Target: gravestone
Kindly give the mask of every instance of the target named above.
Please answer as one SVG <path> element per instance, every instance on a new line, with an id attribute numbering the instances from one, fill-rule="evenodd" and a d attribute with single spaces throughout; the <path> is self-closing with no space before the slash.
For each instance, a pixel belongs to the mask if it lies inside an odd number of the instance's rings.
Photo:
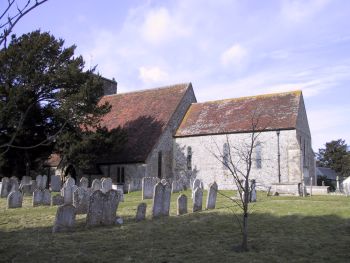
<path id="1" fill-rule="evenodd" d="M 73 196 L 73 205 L 75 206 L 76 210 L 76 214 L 86 214 L 88 210 L 90 194 L 90 190 L 87 189 L 82 187 L 79 187 L 74 191 Z"/>
<path id="2" fill-rule="evenodd" d="M 250 202 L 256 202 L 257 198 L 256 191 L 256 184 L 255 180 L 252 180 L 251 183 L 251 191 L 250 198 Z"/>
<path id="3" fill-rule="evenodd" d="M 8 177 L 4 177 L 2 178 L 1 193 L 1 198 L 5 198 L 7 197 L 9 193 L 8 190 L 10 182 L 9 178 Z"/>
<path id="4" fill-rule="evenodd" d="M 111 190 L 105 193 L 99 190 L 93 192 L 90 196 L 88 211 L 86 221 L 87 226 L 104 225 L 111 225 L 115 224 L 116 220 L 116 213 L 120 199 L 119 193 L 115 190 Z"/>
<path id="5" fill-rule="evenodd" d="M 163 184 L 160 182 L 156 184 L 154 188 L 153 203 L 152 216 L 155 218 L 161 216 L 168 216 L 169 214 L 170 203 L 171 193 L 171 188 L 169 184 L 167 183 Z"/>
<path id="6" fill-rule="evenodd" d="M 216 182 L 209 184 L 209 188 L 207 198 L 206 205 L 206 209 L 215 209 L 216 202 L 217 196 L 218 187 Z"/>
<path id="7" fill-rule="evenodd" d="M 28 196 L 33 194 L 34 190 L 33 192 L 33 186 L 30 184 L 26 184 L 24 185 L 20 185 L 20 191 L 21 191 L 23 195 L 28 195 Z"/>
<path id="8" fill-rule="evenodd" d="M 43 191 L 42 198 L 42 205 L 46 206 L 50 206 L 51 202 L 51 194 L 49 190 L 48 189 L 44 189 Z"/>
<path id="9" fill-rule="evenodd" d="M 105 193 L 106 193 L 112 189 L 112 179 L 110 178 L 104 178 L 102 181 L 101 185 L 102 187 L 102 192 Z"/>
<path id="10" fill-rule="evenodd" d="M 159 182 L 159 178 L 153 177 L 144 177 L 142 180 L 142 198 L 143 200 L 148 199 L 152 199 L 153 197 L 154 189 L 155 185 Z"/>
<path id="11" fill-rule="evenodd" d="M 19 189 L 19 182 L 17 177 L 13 176 L 10 179 L 10 188 L 9 193 L 13 191 L 18 191 Z"/>
<path id="12" fill-rule="evenodd" d="M 146 212 L 147 204 L 145 203 L 140 203 L 137 208 L 136 219 L 137 222 L 144 220 L 145 220 Z"/>
<path id="13" fill-rule="evenodd" d="M 31 177 L 29 176 L 23 176 L 21 181 L 20 186 L 23 185 L 30 185 L 31 183 Z"/>
<path id="14" fill-rule="evenodd" d="M 43 181 L 43 176 L 41 175 L 37 175 L 36 178 L 36 184 L 38 189 L 42 190 L 43 188 L 42 189 Z"/>
<path id="15" fill-rule="evenodd" d="M 67 176 L 67 178 L 64 185 L 66 186 L 70 186 L 71 187 L 75 185 L 75 181 L 74 178 L 73 178 L 69 176 L 68 178 Z"/>
<path id="16" fill-rule="evenodd" d="M 64 200 L 63 196 L 59 195 L 54 195 L 56 196 L 52 196 L 51 199 L 51 206 L 62 205 L 64 204 Z"/>
<path id="17" fill-rule="evenodd" d="M 13 191 L 8 195 L 7 200 L 7 208 L 9 209 L 14 208 L 18 208 L 22 207 L 23 197 L 21 192 L 19 191 Z"/>
<path id="18" fill-rule="evenodd" d="M 124 202 L 124 193 L 122 189 L 117 189 L 116 191 L 119 193 L 120 197 L 120 202 Z"/>
<path id="19" fill-rule="evenodd" d="M 65 204 L 66 205 L 59 206 L 57 210 L 54 224 L 52 232 L 54 233 L 57 232 L 61 232 L 72 231 L 74 228 L 76 215 L 75 212 L 75 208 L 73 205 Z"/>
<path id="20" fill-rule="evenodd" d="M 48 178 L 47 175 L 43 175 L 42 178 L 42 182 L 41 189 L 46 189 L 47 185 Z"/>
<path id="21" fill-rule="evenodd" d="M 201 188 L 197 187 L 194 191 L 193 206 L 193 210 L 191 211 L 195 212 L 200 211 L 202 210 L 202 206 L 203 190 Z"/>
<path id="22" fill-rule="evenodd" d="M 179 195 L 179 196 L 177 200 L 177 215 L 182 215 L 187 213 L 187 196 L 183 194 Z"/>
<path id="23" fill-rule="evenodd" d="M 92 183 L 92 187 L 91 187 L 93 192 L 99 190 L 101 190 L 101 181 L 98 179 L 94 179 Z"/>
<path id="24" fill-rule="evenodd" d="M 89 185 L 89 181 L 86 177 L 82 177 L 80 180 L 79 186 L 85 189 L 87 189 Z"/>
<path id="25" fill-rule="evenodd" d="M 37 189 L 33 192 L 33 196 L 32 203 L 33 207 L 38 206 L 42 204 L 43 196 L 43 191 L 39 189 Z"/>
<path id="26" fill-rule="evenodd" d="M 194 192 L 196 188 L 200 188 L 203 189 L 203 184 L 199 179 L 195 179 L 193 182 L 192 187 L 192 200 L 194 197 Z"/>
<path id="27" fill-rule="evenodd" d="M 71 186 L 67 186 L 65 185 L 62 189 L 63 192 L 64 204 L 72 204 L 73 202 L 73 188 Z"/>
<path id="28" fill-rule="evenodd" d="M 52 193 L 53 192 L 58 192 L 60 191 L 62 186 L 61 182 L 61 178 L 59 176 L 55 175 L 51 175 L 51 179 L 50 184 Z"/>

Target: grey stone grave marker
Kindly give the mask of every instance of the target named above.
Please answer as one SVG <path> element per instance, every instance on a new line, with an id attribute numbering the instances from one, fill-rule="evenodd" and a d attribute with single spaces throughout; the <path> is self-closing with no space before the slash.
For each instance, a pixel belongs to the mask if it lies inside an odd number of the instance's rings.
<path id="1" fill-rule="evenodd" d="M 159 182 L 159 178 L 153 177 L 144 177 L 142 180 L 142 198 L 143 200 L 147 199 L 151 199 L 153 198 L 154 190 L 155 185 Z"/>
<path id="2" fill-rule="evenodd" d="M 146 212 L 147 204 L 145 203 L 140 203 L 137 208 L 136 219 L 137 222 L 144 220 L 145 220 Z"/>
<path id="3" fill-rule="evenodd" d="M 18 208 L 22 207 L 23 197 L 21 192 L 17 190 L 18 191 L 13 191 L 8 195 L 7 200 L 7 208 L 11 209 L 12 208 Z"/>
<path id="4" fill-rule="evenodd" d="M 59 192 L 61 189 L 62 185 L 60 177 L 56 175 L 51 175 L 51 183 L 50 181 L 51 191 L 54 192 Z"/>
<path id="5" fill-rule="evenodd" d="M 193 206 L 193 212 L 201 211 L 202 209 L 203 190 L 201 188 L 197 187 L 194 191 Z"/>
<path id="6" fill-rule="evenodd" d="M 179 195 L 179 196 L 177 200 L 177 215 L 182 215 L 187 213 L 187 196 L 183 194 Z"/>
<path id="7" fill-rule="evenodd" d="M 76 215 L 75 212 L 75 208 L 73 205 L 65 204 L 66 205 L 59 206 L 57 210 L 54 224 L 52 233 L 58 232 L 62 232 L 71 231 L 74 229 Z"/>
<path id="8" fill-rule="evenodd" d="M 217 196 L 218 187 L 216 182 L 213 183 L 209 185 L 209 186 L 207 198 L 206 205 L 206 209 L 215 209 L 216 202 Z"/>

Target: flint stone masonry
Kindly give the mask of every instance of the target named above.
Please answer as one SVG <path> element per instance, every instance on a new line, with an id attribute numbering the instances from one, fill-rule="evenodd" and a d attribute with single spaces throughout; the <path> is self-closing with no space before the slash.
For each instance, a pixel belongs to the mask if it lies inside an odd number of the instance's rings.
<path id="1" fill-rule="evenodd" d="M 92 183 L 92 191 L 94 191 L 101 190 L 102 186 L 101 185 L 101 181 L 98 179 L 94 179 Z"/>
<path id="2" fill-rule="evenodd" d="M 170 203 L 171 193 L 171 188 L 169 184 L 168 183 L 164 184 L 160 183 L 159 181 L 154 188 L 153 207 L 152 212 L 152 216 L 155 218 L 161 216 L 169 216 Z"/>
<path id="3" fill-rule="evenodd" d="M 206 209 L 215 209 L 216 202 L 217 196 L 218 187 L 216 182 L 213 183 L 209 185 L 209 189 L 207 197 L 206 205 Z"/>
<path id="4" fill-rule="evenodd" d="M 104 194 L 99 189 L 91 194 L 90 199 L 88 211 L 86 219 L 86 226 L 107 225 L 111 225 L 115 224 L 116 220 L 116 213 L 118 206 L 120 198 L 119 193 L 115 190 L 111 190 Z"/>
<path id="5" fill-rule="evenodd" d="M 10 181 L 8 177 L 4 177 L 2 178 L 1 193 L 1 198 L 5 198 L 7 197 L 9 193 L 8 189 L 9 187 Z"/>
<path id="6" fill-rule="evenodd" d="M 19 191 L 13 191 L 8 195 L 7 200 L 7 208 L 9 209 L 14 208 L 18 208 L 22 207 L 23 197 L 21 192 Z"/>
<path id="7" fill-rule="evenodd" d="M 187 196 L 183 194 L 179 195 L 179 196 L 177 200 L 177 215 L 182 215 L 187 213 Z"/>
<path id="8" fill-rule="evenodd" d="M 61 179 L 58 175 L 51 175 L 50 187 L 52 192 L 60 192 L 62 186 Z"/>
<path id="9" fill-rule="evenodd" d="M 193 212 L 202 211 L 202 206 L 203 192 L 202 188 L 197 187 L 194 191 L 193 206 L 192 212 L 193 210 Z"/>
<path id="10" fill-rule="evenodd" d="M 153 177 L 144 177 L 142 180 L 142 198 L 143 200 L 148 199 L 152 199 L 153 197 L 154 189 L 155 185 L 159 182 L 159 178 Z"/>
<path id="11" fill-rule="evenodd" d="M 79 187 L 74 191 L 73 196 L 73 205 L 75 206 L 76 210 L 76 214 L 85 214 L 88 212 L 88 208 L 90 199 L 90 190 L 87 189 L 82 187 Z"/>
<path id="12" fill-rule="evenodd" d="M 64 204 L 64 199 L 63 197 L 59 195 L 54 195 L 56 196 L 52 196 L 51 199 L 51 206 L 62 205 Z"/>
<path id="13" fill-rule="evenodd" d="M 89 181 L 86 177 L 82 177 L 80 180 L 79 187 L 81 187 L 87 189 L 89 185 Z"/>
<path id="14" fill-rule="evenodd" d="M 65 204 L 66 205 L 59 206 L 57 210 L 54 224 L 52 232 L 54 233 L 59 232 L 65 232 L 74 230 L 75 220 L 76 216 L 75 212 L 75 208 L 73 205 Z"/>
<path id="15" fill-rule="evenodd" d="M 144 220 L 145 220 L 146 215 L 146 211 L 147 205 L 146 203 L 140 203 L 137 208 L 136 219 L 137 222 Z"/>
<path id="16" fill-rule="evenodd" d="M 102 181 L 101 186 L 102 184 L 102 189 L 100 190 L 104 193 L 108 192 L 108 191 L 112 190 L 112 179 L 110 178 L 104 178 Z"/>

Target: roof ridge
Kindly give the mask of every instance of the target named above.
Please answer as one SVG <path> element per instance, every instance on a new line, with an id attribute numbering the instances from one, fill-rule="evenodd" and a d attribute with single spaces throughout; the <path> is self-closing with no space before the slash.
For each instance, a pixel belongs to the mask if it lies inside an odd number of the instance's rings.
<path id="1" fill-rule="evenodd" d="M 129 94 L 136 93 L 140 93 L 149 91 L 153 91 L 167 89 L 176 88 L 178 86 L 183 86 L 187 88 L 191 83 L 192 82 L 186 82 L 182 83 L 175 84 L 164 86 L 154 88 L 138 90 L 125 92 L 114 94 L 102 96 L 105 97 L 109 97 L 113 96 Z"/>
<path id="2" fill-rule="evenodd" d="M 302 90 L 295 90 L 293 91 L 282 92 L 270 93 L 262 94 L 258 95 L 246 96 L 234 98 L 224 99 L 217 100 L 213 100 L 202 102 L 192 103 L 192 105 L 198 104 L 215 103 L 234 101 L 237 101 L 246 99 L 261 98 L 279 96 L 281 96 L 289 94 L 301 95 L 302 94 Z"/>

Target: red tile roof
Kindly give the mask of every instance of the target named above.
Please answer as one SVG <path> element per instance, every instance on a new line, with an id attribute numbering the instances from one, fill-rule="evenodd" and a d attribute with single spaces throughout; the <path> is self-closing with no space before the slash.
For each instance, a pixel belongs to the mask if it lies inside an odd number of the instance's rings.
<path id="1" fill-rule="evenodd" d="M 60 164 L 61 160 L 61 158 L 59 154 L 51 154 L 47 160 L 45 161 L 44 165 L 48 167 L 56 167 Z"/>
<path id="2" fill-rule="evenodd" d="M 302 95 L 301 91 L 290 92 L 246 97 L 199 103 L 195 103 L 191 105 L 177 131 L 174 137 L 180 137 L 230 133 L 235 133 L 252 131 L 252 117 L 254 113 L 258 116 L 258 124 L 255 130 L 267 130 L 290 129 L 296 128 L 296 125 L 300 99 Z"/>
<path id="3" fill-rule="evenodd" d="M 151 151 L 157 142 L 187 90 L 191 86 L 190 82 L 186 84 L 181 84 L 159 88 L 120 94 L 105 96 L 101 98 L 101 103 L 108 102 L 112 106 L 111 111 L 102 118 L 101 124 L 109 129 L 112 129 L 120 126 L 126 130 L 128 135 L 128 141 L 121 153 L 116 156 L 112 156 L 107 160 L 103 161 L 107 163 L 127 163 L 144 162 Z"/>

